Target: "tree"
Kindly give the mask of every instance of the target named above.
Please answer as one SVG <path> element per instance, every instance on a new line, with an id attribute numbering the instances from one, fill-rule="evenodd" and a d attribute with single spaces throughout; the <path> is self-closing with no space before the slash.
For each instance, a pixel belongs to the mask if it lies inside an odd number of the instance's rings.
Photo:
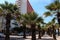
<path id="1" fill-rule="evenodd" d="M 17 6 L 10 3 L 10 4 L 7 2 L 4 3 L 6 4 L 0 4 L 0 6 L 3 11 L 2 10 L 3 14 L 2 16 L 5 15 L 4 17 L 6 17 L 6 35 L 5 40 L 10 40 L 9 36 L 10 32 L 9 34 L 10 22 L 12 17 L 11 14 L 15 12 L 13 11 L 16 11 L 18 9 Z"/>
<path id="2" fill-rule="evenodd" d="M 55 27 L 56 26 L 52 25 L 53 31 L 53 36 L 54 40 L 58 40 L 56 38 L 56 32 Z"/>
<path id="3" fill-rule="evenodd" d="M 45 7 L 49 10 L 51 11 L 45 13 L 46 15 L 44 16 L 55 15 L 56 16 L 59 24 L 60 24 L 59 21 L 60 14 L 59 10 L 60 8 L 60 4 L 59 0 L 55 0 L 54 2 L 47 6 Z"/>
<path id="4" fill-rule="evenodd" d="M 56 40 L 56 28 L 55 24 L 56 24 L 54 19 L 53 18 L 51 22 L 50 20 L 50 22 L 46 24 L 46 27 L 49 29 L 47 31 L 48 35 L 52 36 L 53 33 L 53 36 L 54 40 Z"/>
<path id="5" fill-rule="evenodd" d="M 39 33 L 38 38 L 41 39 L 41 27 L 39 23 L 38 28 Z"/>
<path id="6" fill-rule="evenodd" d="M 55 15 L 57 18 L 59 24 L 60 24 L 60 20 L 59 22 L 60 18 L 59 19 L 60 15 L 59 12 L 60 14 L 59 10 L 60 8 L 60 4 L 59 0 L 54 0 L 56 1 L 52 3 L 49 5 L 45 7 L 49 10 L 51 11 L 49 11 L 51 15 Z M 58 29 L 58 36 L 59 34 L 59 27 Z"/>
<path id="7" fill-rule="evenodd" d="M 54 2 L 47 6 L 45 7 L 49 10 L 50 10 L 48 14 L 48 12 L 45 14 L 49 15 L 47 14 L 54 15 L 55 15 L 59 24 L 60 24 L 60 14 L 59 10 L 60 8 L 60 4 L 59 0 L 55 0 Z M 59 34 L 59 27 L 58 29 L 58 36 Z"/>
<path id="8" fill-rule="evenodd" d="M 10 40 L 9 35 L 10 34 L 9 29 L 10 27 L 11 15 L 9 12 L 6 16 L 6 35 L 5 40 Z"/>
<path id="9" fill-rule="evenodd" d="M 53 38 L 56 40 L 56 35 L 55 37 L 56 33 L 55 35 L 56 32 L 55 29 L 56 31 L 55 26 L 52 26 L 56 24 L 55 23 L 56 18 L 55 17 L 51 20 L 52 21 L 47 24 L 48 28 L 48 33 L 49 35 L 52 34 L 50 31 L 53 31 Z M 47 18 L 47 16 L 51 16 L 51 12 L 47 12 L 44 14 Z M 51 30 L 51 26 L 53 29 L 54 30 Z"/>
<path id="10" fill-rule="evenodd" d="M 26 38 L 26 25 L 27 24 L 23 23 L 23 31 L 24 35 L 23 33 L 23 38 Z"/>
<path id="11" fill-rule="evenodd" d="M 18 14 L 16 18 L 16 19 L 19 23 L 19 25 L 23 25 L 19 27 L 23 27 L 23 38 L 26 38 L 26 24 L 24 20 L 22 19 L 23 15 L 22 14 Z M 17 13 L 16 12 L 16 14 L 17 14 Z"/>
<path id="12" fill-rule="evenodd" d="M 35 33 L 36 27 L 36 23 L 39 23 L 41 21 L 41 17 L 37 17 L 39 16 L 34 12 L 31 13 L 23 14 L 22 20 L 23 19 L 25 23 L 31 25 L 32 36 L 32 40 L 36 40 L 36 31 Z"/>
<path id="13" fill-rule="evenodd" d="M 41 28 L 41 24 L 44 24 L 43 19 L 41 16 L 40 21 L 38 24 L 38 28 L 39 34 L 38 38 L 41 39 L 41 30 L 42 32 Z"/>

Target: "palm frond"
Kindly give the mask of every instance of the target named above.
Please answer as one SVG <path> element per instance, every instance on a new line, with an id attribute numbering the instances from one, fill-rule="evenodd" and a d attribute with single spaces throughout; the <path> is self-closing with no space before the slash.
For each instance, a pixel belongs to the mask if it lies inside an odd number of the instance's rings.
<path id="1" fill-rule="evenodd" d="M 42 23 L 44 22 L 42 21 L 44 21 L 42 17 L 38 17 L 36 21 L 39 23 L 39 22 Z"/>
<path id="2" fill-rule="evenodd" d="M 35 20 L 38 16 L 37 13 L 33 12 L 29 14 L 29 16 L 31 20 Z"/>
<path id="3" fill-rule="evenodd" d="M 56 19 L 55 17 L 54 17 L 51 22 L 54 24 Z"/>
<path id="4" fill-rule="evenodd" d="M 46 17 L 51 16 L 51 12 L 45 12 L 43 15 Z"/>
<path id="5" fill-rule="evenodd" d="M 47 9 L 51 11 L 56 11 L 58 9 L 58 5 L 54 4 L 56 3 L 51 3 L 50 5 L 46 6 Z"/>

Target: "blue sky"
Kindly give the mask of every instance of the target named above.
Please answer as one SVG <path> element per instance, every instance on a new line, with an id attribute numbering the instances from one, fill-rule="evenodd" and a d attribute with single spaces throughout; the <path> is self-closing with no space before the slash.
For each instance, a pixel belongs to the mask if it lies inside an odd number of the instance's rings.
<path id="1" fill-rule="evenodd" d="M 47 11 L 49 11 L 44 7 L 47 5 L 51 3 L 52 2 L 54 1 L 50 0 L 29 0 L 29 1 L 33 8 L 36 13 L 38 13 L 39 16 L 43 16 L 43 13 Z M 8 1 L 9 3 L 13 3 L 14 4 L 16 0 L 0 0 L 0 3 L 5 3 L 3 2 Z M 51 21 L 52 17 L 48 17 L 50 18 L 44 18 L 44 19 L 46 23 L 50 21 Z"/>

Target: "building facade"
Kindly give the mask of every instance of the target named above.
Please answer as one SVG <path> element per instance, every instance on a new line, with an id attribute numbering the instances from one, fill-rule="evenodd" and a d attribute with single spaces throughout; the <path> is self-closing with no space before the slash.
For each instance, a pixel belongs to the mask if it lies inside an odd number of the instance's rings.
<path id="1" fill-rule="evenodd" d="M 20 11 L 20 13 L 24 13 L 22 14 L 32 12 L 34 11 L 29 1 L 30 0 L 16 0 L 16 3 Z"/>

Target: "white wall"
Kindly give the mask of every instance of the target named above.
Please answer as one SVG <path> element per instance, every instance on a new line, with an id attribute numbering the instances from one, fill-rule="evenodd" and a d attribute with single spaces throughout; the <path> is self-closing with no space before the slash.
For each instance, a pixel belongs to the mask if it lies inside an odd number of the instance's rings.
<path id="1" fill-rule="evenodd" d="M 3 27 L 2 26 L 2 17 L 0 17 L 0 29 L 1 31 Z"/>
<path id="2" fill-rule="evenodd" d="M 2 16 L 0 16 L 0 30 L 5 29 L 6 25 L 6 21 L 4 17 Z"/>
<path id="3" fill-rule="evenodd" d="M 27 13 L 27 0 L 16 0 L 16 3 L 19 9 L 22 14 Z"/>
<path id="4" fill-rule="evenodd" d="M 23 13 L 27 13 L 27 0 L 21 0 L 21 9 L 20 7 L 21 13 L 25 14 Z"/>

